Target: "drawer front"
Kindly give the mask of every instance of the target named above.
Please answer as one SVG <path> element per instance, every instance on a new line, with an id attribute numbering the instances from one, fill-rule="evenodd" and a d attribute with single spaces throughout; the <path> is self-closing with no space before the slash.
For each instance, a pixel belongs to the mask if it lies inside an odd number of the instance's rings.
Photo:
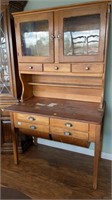
<path id="1" fill-rule="evenodd" d="M 75 130 L 88 132 L 88 123 L 84 123 L 70 120 L 69 122 L 69 120 L 65 120 L 61 119 L 51 118 L 50 121 L 50 126 L 55 127 L 65 128 L 69 130 Z"/>
<path id="2" fill-rule="evenodd" d="M 27 71 L 32 72 L 30 71 L 35 72 L 42 72 L 42 64 L 35 64 L 29 63 L 27 64 L 19 64 L 19 70 L 22 71 Z"/>
<path id="3" fill-rule="evenodd" d="M 78 63 L 76 64 L 72 64 L 72 72 L 79 73 L 103 73 L 103 64 L 98 64 L 100 63 L 96 64 L 98 63 L 92 64 L 94 63 L 87 63 L 89 64 L 85 63 L 81 63 L 83 64 Z"/>
<path id="4" fill-rule="evenodd" d="M 35 115 L 23 114 L 18 113 L 14 113 L 14 120 L 17 121 L 30 123 L 34 124 L 38 124 L 49 125 L 49 119 L 50 118 L 41 116 L 37 115 L 39 116 Z"/>
<path id="5" fill-rule="evenodd" d="M 51 127 L 50 129 L 50 133 L 52 134 L 66 136 L 67 137 L 71 137 L 79 139 L 88 141 L 88 133 L 87 132 L 83 132 L 71 130 L 68 131 L 67 129 L 59 128 L 55 127 Z"/>
<path id="6" fill-rule="evenodd" d="M 45 64 L 44 67 L 44 72 L 70 72 L 71 71 L 70 68 L 70 64 Z"/>
<path id="7" fill-rule="evenodd" d="M 19 121 L 15 121 L 14 123 L 16 128 L 20 128 L 21 130 L 21 128 L 29 130 L 37 131 L 38 132 L 49 133 L 49 126 L 39 125 L 41 124 L 37 125 L 38 124 L 27 123 Z"/>

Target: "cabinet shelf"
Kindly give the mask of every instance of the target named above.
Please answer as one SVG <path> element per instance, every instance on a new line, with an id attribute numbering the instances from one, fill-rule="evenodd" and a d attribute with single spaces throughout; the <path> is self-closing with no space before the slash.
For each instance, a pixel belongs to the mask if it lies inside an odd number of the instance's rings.
<path id="1" fill-rule="evenodd" d="M 94 85 L 96 86 L 90 85 L 81 85 L 77 84 L 79 85 L 75 84 L 64 84 L 60 83 L 62 84 L 54 83 L 37 83 L 29 82 L 28 85 L 37 86 L 44 86 L 57 87 L 66 87 L 70 88 L 68 87 L 77 88 L 94 88 L 92 89 L 96 88 L 94 89 L 98 88 L 101 89 L 101 86 L 99 85 Z"/>
<path id="2" fill-rule="evenodd" d="M 57 72 L 59 73 L 53 72 L 40 72 L 26 71 L 20 71 L 20 74 L 24 74 L 39 75 L 47 75 L 52 76 L 53 75 L 58 76 L 62 76 L 62 75 L 70 77 L 74 76 L 72 77 L 97 77 L 102 78 L 103 74 L 102 76 L 102 73 L 90 73 L 92 74 L 86 73 L 65 73 Z"/>

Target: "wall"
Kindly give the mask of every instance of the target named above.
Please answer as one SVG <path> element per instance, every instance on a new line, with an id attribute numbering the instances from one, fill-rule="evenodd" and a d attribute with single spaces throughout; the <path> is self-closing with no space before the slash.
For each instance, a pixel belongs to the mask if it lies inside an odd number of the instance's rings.
<path id="1" fill-rule="evenodd" d="M 111 160 L 112 158 L 112 60 L 111 55 L 112 51 L 112 36 L 111 38 L 112 32 L 112 28 L 111 26 L 109 33 L 108 51 L 107 56 L 107 69 L 106 76 L 105 95 L 106 107 L 106 111 L 104 120 L 103 135 L 104 135 L 103 140 L 102 152 L 103 152 L 102 157 L 110 156 L 109 157 Z M 25 10 L 29 10 L 45 8 L 53 7 L 57 6 L 73 4 L 77 3 L 81 3 L 87 2 L 96 1 L 98 0 L 68 0 L 70 1 L 64 0 L 42 0 L 29 0 L 25 8 Z M 73 151 L 78 151 L 82 153 L 86 153 L 92 155 L 93 155 L 93 151 L 92 150 L 94 147 L 93 143 L 91 146 L 90 145 L 91 153 L 83 148 L 79 148 L 72 145 L 60 144 L 61 143 L 51 142 L 44 140 L 44 141 L 40 139 L 39 142 L 44 144 L 61 148 L 64 148 Z"/>

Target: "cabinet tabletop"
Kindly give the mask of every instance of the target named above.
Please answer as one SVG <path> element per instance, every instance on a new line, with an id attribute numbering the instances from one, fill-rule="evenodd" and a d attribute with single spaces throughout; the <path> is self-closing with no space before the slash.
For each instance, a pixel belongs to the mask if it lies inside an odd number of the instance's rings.
<path id="1" fill-rule="evenodd" d="M 29 99 L 29 100 L 15 104 L 6 108 L 6 110 L 7 110 L 11 112 L 17 112 L 25 114 L 26 113 L 34 115 L 42 115 L 52 117 L 62 118 L 81 121 L 90 122 L 100 124 L 102 123 L 103 115 L 105 113 L 98 110 L 99 106 L 99 104 L 98 103 L 84 102 L 80 101 L 68 100 L 52 98 L 45 98 L 37 97 L 33 97 Z"/>

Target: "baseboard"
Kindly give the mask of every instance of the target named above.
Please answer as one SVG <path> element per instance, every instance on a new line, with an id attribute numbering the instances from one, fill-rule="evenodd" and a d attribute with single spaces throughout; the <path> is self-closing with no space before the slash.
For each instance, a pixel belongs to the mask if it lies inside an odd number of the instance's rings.
<path id="1" fill-rule="evenodd" d="M 52 147 L 66 150 L 79 153 L 87 155 L 94 156 L 94 150 L 87 148 L 80 147 L 73 145 L 62 143 L 54 141 L 47 140 L 45 139 L 38 138 L 38 143 L 41 144 Z M 112 154 L 107 153 L 103 152 L 101 154 L 101 158 L 109 160 L 112 160 Z"/>

